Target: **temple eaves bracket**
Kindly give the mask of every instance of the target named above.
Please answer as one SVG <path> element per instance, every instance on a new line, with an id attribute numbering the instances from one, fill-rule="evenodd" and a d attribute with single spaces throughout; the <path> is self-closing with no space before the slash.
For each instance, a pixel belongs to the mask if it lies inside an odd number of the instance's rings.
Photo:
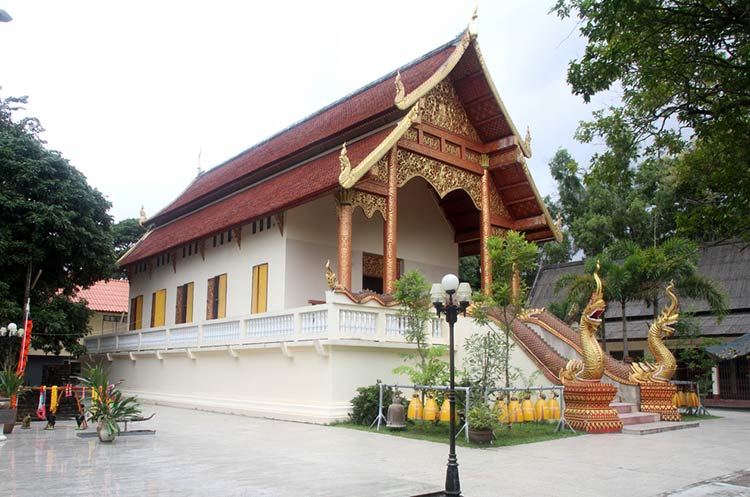
<path id="1" fill-rule="evenodd" d="M 406 115 L 381 143 L 376 147 L 355 167 L 352 166 L 347 154 L 346 142 L 343 144 L 339 158 L 341 168 L 341 172 L 339 178 L 339 184 L 345 189 L 350 189 L 394 146 L 412 124 L 419 121 L 419 101 L 415 103 Z"/>

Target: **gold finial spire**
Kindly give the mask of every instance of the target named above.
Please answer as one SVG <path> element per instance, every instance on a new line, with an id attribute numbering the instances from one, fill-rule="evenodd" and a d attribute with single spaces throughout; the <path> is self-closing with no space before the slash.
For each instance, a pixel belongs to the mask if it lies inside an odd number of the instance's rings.
<path id="1" fill-rule="evenodd" d="M 401 78 L 400 71 L 398 71 L 394 82 L 396 89 L 396 95 L 394 101 L 398 102 L 402 101 L 405 97 L 406 93 L 405 92 L 405 88 Z"/>
<path id="2" fill-rule="evenodd" d="M 558 230 L 561 230 L 563 225 L 563 222 L 562 218 L 561 213 L 558 213 L 557 217 L 554 224 Z"/>
<path id="3" fill-rule="evenodd" d="M 468 30 L 471 37 L 473 38 L 477 36 L 478 30 L 476 24 L 476 20 L 478 17 L 478 5 L 479 1 L 476 0 L 475 5 L 470 22 Z"/>
<path id="4" fill-rule="evenodd" d="M 139 224 L 140 226 L 144 226 L 148 218 L 147 217 L 143 204 L 140 210 Z"/>
<path id="5" fill-rule="evenodd" d="M 344 142 L 341 150 L 339 159 L 341 167 L 341 174 L 346 175 L 350 174 L 351 170 L 351 164 L 347 154 L 346 142 Z"/>
<path id="6" fill-rule="evenodd" d="M 527 126 L 526 133 L 524 140 L 525 143 L 528 148 L 530 149 L 531 145 L 531 140 L 532 140 L 529 126 Z"/>

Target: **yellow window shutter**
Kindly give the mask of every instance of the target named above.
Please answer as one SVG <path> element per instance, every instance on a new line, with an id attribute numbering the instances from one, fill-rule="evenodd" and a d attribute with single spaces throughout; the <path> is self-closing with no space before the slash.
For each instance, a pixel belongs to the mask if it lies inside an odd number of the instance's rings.
<path id="1" fill-rule="evenodd" d="M 268 276 L 268 264 L 264 264 L 260 266 L 259 275 L 259 281 L 258 304 L 258 312 L 262 313 L 267 311 L 267 298 Z"/>
<path id="2" fill-rule="evenodd" d="M 152 311 L 153 319 L 153 326 L 157 327 L 165 325 L 166 303 L 166 289 L 162 289 L 155 292 L 154 297 L 154 310 Z"/>
<path id="3" fill-rule="evenodd" d="M 186 304 L 186 308 L 185 323 L 192 323 L 193 319 L 193 302 L 194 288 L 194 284 L 195 283 L 191 282 L 187 284 L 186 294 L 187 292 L 186 298 L 187 302 Z"/>
<path id="4" fill-rule="evenodd" d="M 143 296 L 141 295 L 136 298 L 135 326 L 134 329 L 137 330 L 142 328 L 143 301 Z"/>
<path id="5" fill-rule="evenodd" d="M 226 304 L 227 282 L 227 275 L 223 274 L 219 276 L 219 286 L 218 290 L 219 294 L 218 307 L 217 314 L 217 318 L 222 318 L 226 317 Z"/>
<path id="6" fill-rule="evenodd" d="M 253 266 L 252 302 L 252 313 L 262 313 L 267 311 L 267 297 L 268 275 L 268 264 Z"/>

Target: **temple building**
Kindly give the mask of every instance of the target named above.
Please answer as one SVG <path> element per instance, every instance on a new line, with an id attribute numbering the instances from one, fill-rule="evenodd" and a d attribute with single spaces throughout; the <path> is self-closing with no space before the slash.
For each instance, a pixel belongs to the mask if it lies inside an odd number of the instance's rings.
<path id="1" fill-rule="evenodd" d="M 113 377 L 126 379 L 123 388 L 147 401 L 286 419 L 322 422 L 345 418 L 357 388 L 381 380 L 398 380 L 390 371 L 403 362 L 402 354 L 415 349 L 403 339 L 403 325 L 389 296 L 400 274 L 418 268 L 430 282 L 457 271 L 459 256 L 480 254 L 483 290 L 492 283 L 486 240 L 513 228 L 538 243 L 557 238 L 558 232 L 535 187 L 525 161 L 531 154 L 530 135 L 521 136 L 510 118 L 489 75 L 471 27 L 454 40 L 401 67 L 210 170 L 199 174 L 177 199 L 146 221 L 148 232 L 120 261 L 130 278 L 129 330 L 86 339 L 92 360 L 109 362 Z M 447 324 L 434 319 L 429 332 L 432 343 L 447 343 Z M 530 367 L 536 366 L 522 353 L 518 360 Z"/>

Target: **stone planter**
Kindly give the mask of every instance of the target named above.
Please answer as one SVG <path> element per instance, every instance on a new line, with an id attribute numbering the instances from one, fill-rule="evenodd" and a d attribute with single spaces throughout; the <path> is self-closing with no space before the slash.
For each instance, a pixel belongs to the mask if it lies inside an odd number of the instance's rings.
<path id="1" fill-rule="evenodd" d="M 111 433 L 100 421 L 97 426 L 97 434 L 101 443 L 110 443 L 114 441 L 117 437 L 117 432 Z"/>
<path id="2" fill-rule="evenodd" d="M 3 434 L 9 434 L 12 432 L 15 425 L 17 410 L 8 408 L 0 408 L 0 422 L 3 426 Z"/>
<path id="3" fill-rule="evenodd" d="M 470 442 L 480 444 L 486 444 L 492 441 L 493 434 L 493 430 L 489 429 L 469 429 L 468 433 Z"/>

